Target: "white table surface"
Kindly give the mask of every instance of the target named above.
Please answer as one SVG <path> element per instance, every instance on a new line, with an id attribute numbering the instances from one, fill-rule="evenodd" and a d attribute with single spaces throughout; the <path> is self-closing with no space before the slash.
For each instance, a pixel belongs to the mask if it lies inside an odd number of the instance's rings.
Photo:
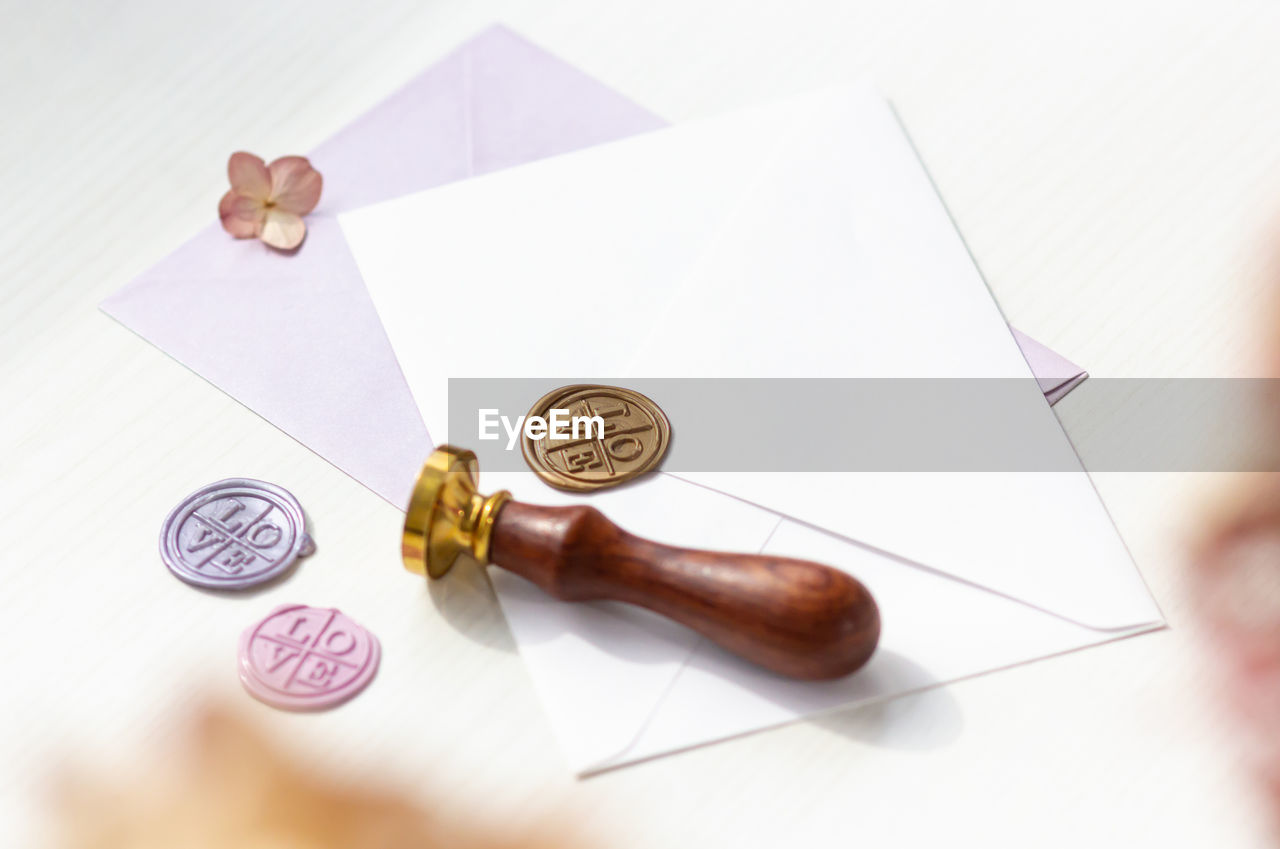
<path id="1" fill-rule="evenodd" d="M 1103 376 L 1255 374 L 1252 316 L 1266 302 L 1267 232 L 1280 210 L 1280 4 L 1154 2 L 1057 3 L 804 0 L 593 2 L 222 2 L 6 2 L 0 17 L 0 558 L 4 720 L 0 727 L 0 844 L 17 845 L 43 815 L 38 786 L 65 755 L 117 764 L 172 729 L 182 709 L 210 689 L 241 700 L 223 645 L 264 598 L 224 613 L 203 596 L 181 629 L 166 610 L 191 594 L 174 580 L 156 591 L 155 528 L 178 495 L 205 481 L 246 473 L 287 484 L 324 524 L 322 552 L 331 567 L 387 572 L 401 516 L 395 509 L 95 310 L 97 302 L 212 220 L 229 151 L 304 152 L 487 23 L 503 22 L 675 122 L 869 73 L 896 106 L 1010 321 Z M 1099 487 L 1172 629 L 965 681 L 930 693 L 747 737 L 578 781 L 564 767 L 492 595 L 482 581 L 457 582 L 443 618 L 422 588 L 393 577 L 421 620 L 422 644 L 402 648 L 428 695 L 385 722 L 351 725 L 351 710 L 307 718 L 253 711 L 292 745 L 354 778 L 373 774 L 403 782 L 444 809 L 517 828 L 550 818 L 601 846 L 799 845 L 1180 846 L 1261 846 L 1261 815 L 1207 681 L 1183 576 L 1186 529 L 1211 482 L 1206 475 L 1099 474 Z M 1074 396 L 1058 407 L 1069 429 L 1087 426 L 1086 403 Z M 380 582 L 359 603 L 377 604 Z"/>

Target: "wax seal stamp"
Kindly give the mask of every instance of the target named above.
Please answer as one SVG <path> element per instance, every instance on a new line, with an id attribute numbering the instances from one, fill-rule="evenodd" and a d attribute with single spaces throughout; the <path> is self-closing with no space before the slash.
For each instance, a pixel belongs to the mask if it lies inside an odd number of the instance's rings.
<path id="1" fill-rule="evenodd" d="M 370 632 L 336 609 L 316 608 L 303 605 L 283 605 L 273 610 L 267 617 L 243 631 L 239 646 L 239 677 L 250 694 L 269 705 L 288 710 L 319 710 L 337 705 L 353 697 L 367 686 L 376 673 L 380 658 L 380 643 Z"/>
<path id="2" fill-rule="evenodd" d="M 406 513 L 401 540 L 402 563 L 410 572 L 440 580 L 459 564 L 466 568 L 491 564 L 525 578 L 553 596 L 571 602 L 606 600 L 641 606 L 688 627 L 727 650 L 772 671 L 798 679 L 833 679 L 853 673 L 871 659 L 880 638 L 879 606 L 864 585 L 845 572 L 815 562 L 758 553 L 728 553 L 680 548 L 633 536 L 586 503 L 552 507 L 516 502 L 505 489 L 484 496 L 478 489 L 478 462 L 474 452 L 443 444 L 428 457 L 415 484 Z"/>
<path id="3" fill-rule="evenodd" d="M 631 480 L 656 468 L 665 454 L 670 442 L 670 424 L 665 414 L 651 399 L 631 390 L 603 385 L 573 385 L 560 388 L 544 396 L 530 410 L 528 417 L 538 416 L 554 424 L 557 419 L 564 424 L 559 435 L 553 430 L 540 440 L 524 435 L 522 449 L 526 462 L 543 481 L 560 489 L 585 492 L 612 486 Z M 552 410 L 569 411 L 553 419 Z"/>
<path id="4" fill-rule="evenodd" d="M 269 483 L 250 479 L 228 479 L 207 486 L 191 494 L 168 515 L 162 527 L 159 544 L 161 558 L 175 576 L 193 585 L 217 589 L 242 589 L 269 581 L 288 570 L 296 559 L 314 553 L 314 544 L 306 532 L 304 512 L 298 502 L 287 490 Z"/>

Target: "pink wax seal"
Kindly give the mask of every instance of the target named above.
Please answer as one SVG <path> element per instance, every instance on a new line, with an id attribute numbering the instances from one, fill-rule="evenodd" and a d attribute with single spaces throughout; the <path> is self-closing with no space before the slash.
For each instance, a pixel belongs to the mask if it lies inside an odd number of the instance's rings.
<path id="1" fill-rule="evenodd" d="M 256 698 L 275 707 L 290 710 L 320 710 L 340 704 L 360 692 L 374 678 L 380 659 L 380 643 L 370 632 L 336 609 L 311 607 L 303 605 L 285 605 L 276 608 L 266 618 L 242 632 L 239 648 L 239 676 L 246 689 Z"/>

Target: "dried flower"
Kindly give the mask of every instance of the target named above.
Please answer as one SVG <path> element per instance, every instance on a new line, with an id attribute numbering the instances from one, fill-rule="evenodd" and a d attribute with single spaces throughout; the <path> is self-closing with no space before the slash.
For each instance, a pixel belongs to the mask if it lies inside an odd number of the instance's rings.
<path id="1" fill-rule="evenodd" d="M 231 187 L 219 202 L 219 214 L 223 228 L 236 238 L 257 237 L 269 246 L 282 250 L 291 250 L 298 247 L 305 237 L 306 227 L 302 217 L 314 209 L 320 197 L 322 186 L 322 177 L 304 156 L 284 156 L 266 165 L 261 158 L 245 152 L 236 152 L 229 158 L 228 171 Z"/>
<path id="2" fill-rule="evenodd" d="M 70 849 L 342 849 L 399 849 L 406 846 L 421 849 L 570 849 L 583 845 L 575 834 L 529 822 L 503 828 L 481 819 L 444 818 L 432 810 L 443 804 L 424 805 L 422 787 L 402 788 L 384 779 L 355 781 L 328 774 L 309 758 L 298 758 L 296 746 L 281 745 L 279 733 L 269 733 L 223 707 L 208 707 L 191 721 L 185 734 L 172 739 L 157 763 L 144 750 L 131 753 L 135 772 L 117 768 L 108 775 L 95 775 L 73 766 L 65 769 L 54 790 L 59 822 L 50 830 L 55 846 Z"/>

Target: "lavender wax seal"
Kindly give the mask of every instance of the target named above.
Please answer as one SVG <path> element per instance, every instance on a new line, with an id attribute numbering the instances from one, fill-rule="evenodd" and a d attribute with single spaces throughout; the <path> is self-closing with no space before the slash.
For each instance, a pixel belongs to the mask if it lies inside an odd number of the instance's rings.
<path id="1" fill-rule="evenodd" d="M 286 572 L 298 558 L 314 553 L 314 544 L 306 532 L 305 517 L 300 504 L 289 492 L 273 484 L 250 479 L 227 479 L 207 486 L 191 494 L 168 515 L 162 527 L 159 547 L 162 560 L 175 576 L 188 583 L 206 588 L 239 590 L 264 583 Z"/>
<path id="2" fill-rule="evenodd" d="M 370 632 L 336 609 L 315 608 L 302 605 L 286 605 L 275 608 L 265 619 L 242 632 L 239 649 L 239 676 L 247 691 L 256 698 L 275 707 L 291 710 L 316 710 L 331 707 L 349 699 L 365 688 L 375 675 L 380 659 L 380 643 Z"/>

